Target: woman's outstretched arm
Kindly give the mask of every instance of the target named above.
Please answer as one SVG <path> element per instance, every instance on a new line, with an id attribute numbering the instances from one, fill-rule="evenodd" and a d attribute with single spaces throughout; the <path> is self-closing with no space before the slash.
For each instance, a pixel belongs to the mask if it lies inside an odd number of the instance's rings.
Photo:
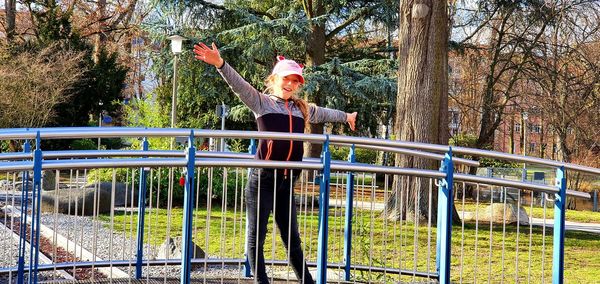
<path id="1" fill-rule="evenodd" d="M 262 113 L 263 100 L 268 98 L 257 90 L 242 77 L 228 64 L 223 60 L 215 44 L 212 42 L 212 48 L 202 43 L 194 45 L 195 58 L 216 67 L 218 71 L 232 90 L 242 101 L 246 105 L 254 112 L 258 114 Z"/>
<path id="2" fill-rule="evenodd" d="M 342 111 L 321 107 L 316 106 L 311 104 L 309 107 L 309 122 L 312 123 L 339 122 L 337 123 L 348 123 L 352 131 L 355 131 L 357 112 L 349 113 L 345 113 Z"/>

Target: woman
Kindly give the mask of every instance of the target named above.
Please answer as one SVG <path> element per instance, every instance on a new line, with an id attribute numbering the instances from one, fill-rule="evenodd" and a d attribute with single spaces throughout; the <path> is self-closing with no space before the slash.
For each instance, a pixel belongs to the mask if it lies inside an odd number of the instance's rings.
<path id="1" fill-rule="evenodd" d="M 194 46 L 195 58 L 215 66 L 233 91 L 254 113 L 259 131 L 270 131 L 292 133 L 303 133 L 307 123 L 347 122 L 352 130 L 355 130 L 356 112 L 350 113 L 310 105 L 296 96 L 305 82 L 302 73 L 302 66 L 294 61 L 280 57 L 271 74 L 266 80 L 266 91 L 260 92 L 243 79 L 237 72 L 222 59 L 215 44 L 208 48 L 203 42 Z M 270 213 L 274 210 L 275 221 L 278 226 L 282 240 L 290 257 L 289 261 L 301 283 L 314 283 L 305 263 L 298 228 L 296 206 L 293 196 L 293 184 L 300 174 L 300 170 L 253 169 L 246 190 L 246 202 L 249 232 L 248 239 L 247 255 L 257 283 L 269 283 L 265 268 L 265 263 L 263 250 L 267 228 L 267 224 Z M 283 161 L 301 161 L 303 157 L 303 146 L 301 142 L 282 140 L 260 140 L 255 159 Z"/>

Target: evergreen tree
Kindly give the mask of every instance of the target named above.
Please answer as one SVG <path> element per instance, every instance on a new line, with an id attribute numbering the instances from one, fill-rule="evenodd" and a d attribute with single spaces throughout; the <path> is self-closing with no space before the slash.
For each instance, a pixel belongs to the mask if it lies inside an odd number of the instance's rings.
<path id="1" fill-rule="evenodd" d="M 188 47 L 199 41 L 216 43 L 225 59 L 247 80 L 258 89 L 264 88 L 263 80 L 267 77 L 278 55 L 306 63 L 305 73 L 307 80 L 303 95 L 310 102 L 323 106 L 359 112 L 357 135 L 377 136 L 377 124 L 388 120 L 373 115 L 389 110 L 389 106 L 380 102 L 394 102 L 396 87 L 395 62 L 379 51 L 386 47 L 385 37 L 380 41 L 373 40 L 377 33 L 384 35 L 387 27 L 395 26 L 396 12 L 394 1 L 226 1 L 221 5 L 199 0 L 195 1 L 156 1 L 156 13 L 146 25 L 151 38 L 166 46 L 166 35 L 176 32 L 189 38 Z M 214 114 L 214 106 L 223 102 L 233 107 L 230 117 L 229 128 L 244 129 L 254 129 L 254 123 L 249 111 L 231 92 L 213 67 L 197 63 L 189 51 L 183 53 L 180 61 L 177 115 L 180 127 L 216 128 L 219 120 Z M 158 81 L 165 85 L 156 92 L 163 105 L 168 106 L 171 100 L 170 85 L 172 71 L 169 64 L 172 56 L 165 47 L 153 55 L 154 71 L 159 76 Z M 337 132 L 347 130 L 337 128 Z"/>

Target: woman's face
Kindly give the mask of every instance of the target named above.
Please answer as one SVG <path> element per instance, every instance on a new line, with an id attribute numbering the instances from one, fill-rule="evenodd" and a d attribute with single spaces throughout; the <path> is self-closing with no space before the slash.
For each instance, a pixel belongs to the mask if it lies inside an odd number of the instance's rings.
<path id="1" fill-rule="evenodd" d="M 300 76 L 293 74 L 281 77 L 283 76 L 276 76 L 273 86 L 274 95 L 275 95 L 285 100 L 289 99 L 293 95 L 298 91 L 301 85 Z"/>

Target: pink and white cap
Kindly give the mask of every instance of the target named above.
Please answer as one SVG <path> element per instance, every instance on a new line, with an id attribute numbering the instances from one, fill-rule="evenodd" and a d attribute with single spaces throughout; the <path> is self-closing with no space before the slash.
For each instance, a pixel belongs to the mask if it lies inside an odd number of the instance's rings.
<path id="1" fill-rule="evenodd" d="M 302 74 L 303 70 L 303 65 L 299 64 L 293 60 L 286 59 L 282 56 L 277 56 L 277 63 L 273 69 L 272 73 L 282 77 L 294 74 L 300 76 L 300 82 L 304 85 L 304 78 Z"/>

